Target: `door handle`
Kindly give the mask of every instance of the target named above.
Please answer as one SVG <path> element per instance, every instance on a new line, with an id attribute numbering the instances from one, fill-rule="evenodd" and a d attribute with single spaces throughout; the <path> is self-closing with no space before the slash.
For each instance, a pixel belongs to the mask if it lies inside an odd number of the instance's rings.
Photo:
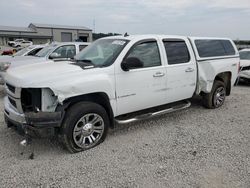
<path id="1" fill-rule="evenodd" d="M 152 76 L 155 77 L 162 77 L 166 74 L 161 72 L 157 72 Z"/>
<path id="2" fill-rule="evenodd" d="M 185 72 L 193 72 L 194 70 L 194 69 L 190 67 L 186 69 Z"/>

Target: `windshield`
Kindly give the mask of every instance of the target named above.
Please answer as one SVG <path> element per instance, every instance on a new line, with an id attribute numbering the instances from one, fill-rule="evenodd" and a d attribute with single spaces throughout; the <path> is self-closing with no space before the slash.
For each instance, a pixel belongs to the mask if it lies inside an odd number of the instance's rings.
<path id="1" fill-rule="evenodd" d="M 13 56 L 22 56 L 28 52 L 29 51 L 33 49 L 34 48 L 28 47 L 27 47 L 23 49 L 14 54 Z"/>
<path id="2" fill-rule="evenodd" d="M 240 54 L 240 59 L 245 60 L 250 60 L 250 51 L 243 51 L 239 52 Z"/>
<path id="3" fill-rule="evenodd" d="M 54 44 L 52 45 L 48 45 L 50 46 L 45 47 L 41 50 L 34 56 L 38 57 L 45 57 L 53 51 L 58 45 Z"/>
<path id="4" fill-rule="evenodd" d="M 81 61 L 90 62 L 95 66 L 108 66 L 112 64 L 129 41 L 130 40 L 116 39 L 99 39 L 91 45 L 87 47 L 82 51 L 78 54 L 76 55 L 75 60 L 77 61 Z"/>

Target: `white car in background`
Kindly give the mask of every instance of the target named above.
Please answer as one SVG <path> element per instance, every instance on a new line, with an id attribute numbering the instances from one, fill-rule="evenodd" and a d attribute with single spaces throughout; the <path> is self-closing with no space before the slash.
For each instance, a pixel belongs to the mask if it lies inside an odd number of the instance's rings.
<path id="1" fill-rule="evenodd" d="M 250 83 L 250 49 L 245 49 L 240 51 L 239 50 L 240 58 L 240 62 L 241 70 L 239 74 L 239 78 L 242 80 L 246 81 Z"/>
<path id="2" fill-rule="evenodd" d="M 8 41 L 8 45 L 12 47 L 13 46 L 15 46 L 19 43 L 25 41 L 24 39 L 17 39 L 13 41 Z"/>
<path id="3" fill-rule="evenodd" d="M 45 47 L 33 56 L 27 56 L 20 58 L 15 58 L 7 60 L 0 61 L 0 77 L 4 78 L 6 70 L 10 68 L 26 65 L 37 63 L 46 63 L 53 62 L 61 60 L 68 60 L 73 59 L 75 55 L 90 44 L 91 43 L 83 42 L 64 42 L 62 43 L 54 43 L 49 45 Z M 4 82 L 3 80 L 2 83 Z"/>
<path id="4" fill-rule="evenodd" d="M 33 45 L 33 42 L 31 41 L 23 41 L 18 43 L 17 43 L 13 45 L 13 47 L 18 48 L 23 48 Z"/>

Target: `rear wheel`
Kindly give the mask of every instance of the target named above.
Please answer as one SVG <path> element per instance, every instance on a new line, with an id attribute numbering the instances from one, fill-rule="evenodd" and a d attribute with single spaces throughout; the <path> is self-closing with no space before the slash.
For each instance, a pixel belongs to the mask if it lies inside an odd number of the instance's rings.
<path id="1" fill-rule="evenodd" d="M 109 125 L 109 119 L 107 113 L 104 108 L 100 105 L 95 103 L 89 102 L 80 102 L 71 107 L 67 112 L 65 116 L 65 119 L 62 126 L 62 140 L 64 144 L 69 151 L 73 153 L 78 152 L 92 148 L 103 142 L 106 137 Z"/>
<path id="2" fill-rule="evenodd" d="M 210 93 L 204 95 L 203 98 L 203 103 L 205 107 L 211 109 L 218 108 L 223 105 L 226 97 L 226 89 L 225 84 L 221 81 L 216 80 L 214 83 L 213 87 Z"/>

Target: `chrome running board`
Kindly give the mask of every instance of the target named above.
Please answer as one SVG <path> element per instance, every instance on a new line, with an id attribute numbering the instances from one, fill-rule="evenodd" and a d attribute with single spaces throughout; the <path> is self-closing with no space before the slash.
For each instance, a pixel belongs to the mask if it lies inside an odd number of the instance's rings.
<path id="1" fill-rule="evenodd" d="M 119 124 L 125 124 L 134 122 L 138 121 L 143 120 L 157 116 L 158 116 L 169 113 L 185 109 L 191 106 L 191 102 L 187 101 L 186 101 L 182 104 L 180 104 L 169 108 L 154 112 L 151 112 L 147 113 L 132 117 L 133 118 L 125 119 L 115 119 L 115 122 Z"/>

